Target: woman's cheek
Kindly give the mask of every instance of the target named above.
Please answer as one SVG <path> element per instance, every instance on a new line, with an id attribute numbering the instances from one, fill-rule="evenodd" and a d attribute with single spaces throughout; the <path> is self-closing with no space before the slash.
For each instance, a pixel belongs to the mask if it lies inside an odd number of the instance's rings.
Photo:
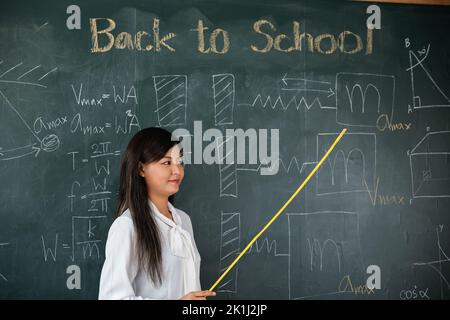
<path id="1" fill-rule="evenodd" d="M 184 169 L 182 166 L 182 169 L 180 171 L 180 185 L 183 181 L 184 177 Z"/>

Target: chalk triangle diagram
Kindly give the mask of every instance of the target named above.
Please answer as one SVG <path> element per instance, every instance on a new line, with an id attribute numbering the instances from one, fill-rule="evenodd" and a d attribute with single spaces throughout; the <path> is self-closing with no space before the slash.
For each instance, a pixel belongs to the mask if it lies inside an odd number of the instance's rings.
<path id="1" fill-rule="evenodd" d="M 15 102 L 9 98 L 7 92 L 0 86 L 0 161 L 5 161 L 14 159 L 33 152 L 32 144 L 36 143 L 36 147 L 40 145 L 39 141 L 34 136 L 22 118 L 19 110 L 15 106 Z"/>
<path id="2" fill-rule="evenodd" d="M 437 107 L 450 107 L 450 94 L 446 88 L 441 87 L 424 64 L 426 57 L 420 59 L 413 51 L 409 51 L 409 55 L 410 67 L 406 70 L 409 70 L 411 75 L 411 81 L 414 109 Z"/>

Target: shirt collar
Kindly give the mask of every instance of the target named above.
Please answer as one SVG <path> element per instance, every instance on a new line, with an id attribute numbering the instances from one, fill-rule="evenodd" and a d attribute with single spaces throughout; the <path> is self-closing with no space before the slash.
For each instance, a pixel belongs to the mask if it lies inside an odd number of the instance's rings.
<path id="1" fill-rule="evenodd" d="M 154 203 L 149 199 L 148 202 L 152 210 L 152 211 L 157 218 L 166 224 L 172 227 L 176 227 L 176 226 L 181 224 L 181 219 L 177 212 L 176 208 L 169 202 L 168 203 L 168 207 L 170 211 L 172 214 L 174 220 L 173 221 L 165 216 L 165 215 L 161 213 Z"/>
<path id="2" fill-rule="evenodd" d="M 198 264 L 197 258 L 195 252 L 193 241 L 189 232 L 182 228 L 181 219 L 175 207 L 168 201 L 168 207 L 172 214 L 175 221 L 173 221 L 162 214 L 153 203 L 149 199 L 149 204 L 151 207 L 153 213 L 156 218 L 170 227 L 167 234 L 168 246 L 172 254 L 182 259 L 181 264 L 181 271 L 183 282 L 182 290 L 183 294 L 193 291 L 197 291 L 201 290 L 199 279 L 199 271 L 196 265 Z M 179 288 L 178 284 L 176 287 L 169 284 L 169 294 L 170 296 L 178 294 Z"/>

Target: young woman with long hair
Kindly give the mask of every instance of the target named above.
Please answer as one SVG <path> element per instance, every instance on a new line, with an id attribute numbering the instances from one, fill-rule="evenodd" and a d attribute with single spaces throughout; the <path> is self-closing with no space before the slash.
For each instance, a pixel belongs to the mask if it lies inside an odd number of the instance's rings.
<path id="1" fill-rule="evenodd" d="M 199 276 L 201 259 L 195 243 L 190 217 L 183 211 L 174 207 L 169 200 L 178 190 L 184 176 L 184 169 L 182 161 L 182 151 L 178 140 L 173 137 L 171 133 L 161 128 L 146 128 L 135 134 L 129 142 L 121 162 L 118 204 L 114 221 L 109 231 L 105 251 L 105 260 L 100 277 L 99 299 L 203 299 L 216 293 L 208 291 L 201 291 Z"/>

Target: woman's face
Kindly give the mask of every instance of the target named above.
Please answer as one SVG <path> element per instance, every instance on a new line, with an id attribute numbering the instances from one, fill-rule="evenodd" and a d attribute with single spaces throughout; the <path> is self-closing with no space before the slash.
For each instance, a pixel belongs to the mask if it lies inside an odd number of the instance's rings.
<path id="1" fill-rule="evenodd" d="M 146 184 L 150 194 L 157 196 L 161 196 L 168 197 L 178 192 L 179 188 L 184 176 L 184 169 L 182 161 L 182 155 L 178 144 L 176 144 L 168 151 L 162 159 L 146 164 L 141 164 L 140 175 L 145 178 Z"/>

